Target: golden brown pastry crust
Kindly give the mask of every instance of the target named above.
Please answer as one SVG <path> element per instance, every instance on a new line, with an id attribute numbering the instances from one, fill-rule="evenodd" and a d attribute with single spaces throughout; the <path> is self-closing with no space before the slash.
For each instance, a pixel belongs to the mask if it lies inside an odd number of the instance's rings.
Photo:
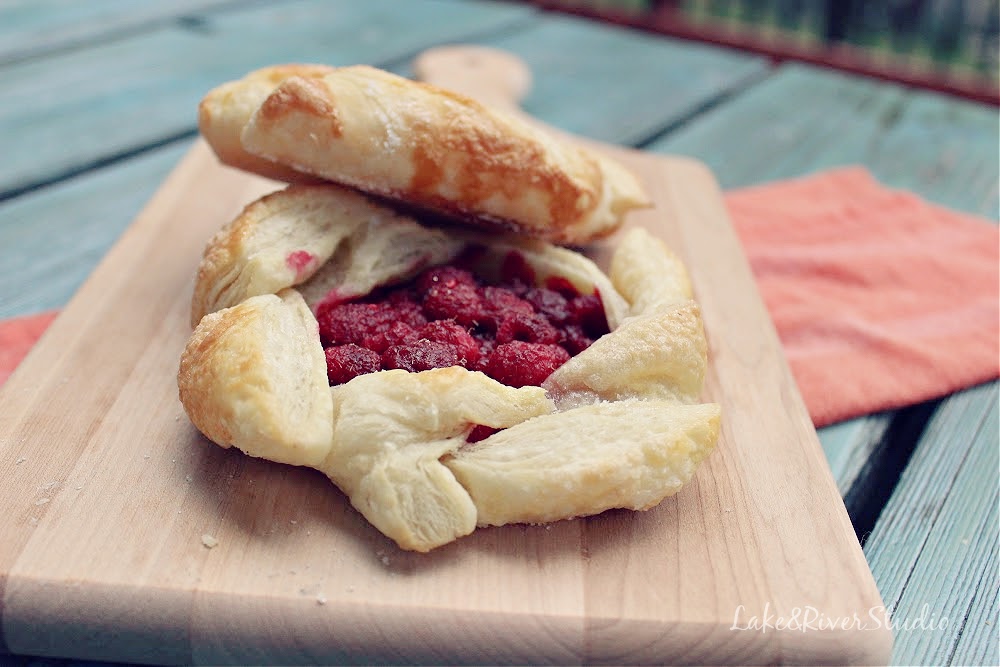
<path id="1" fill-rule="evenodd" d="M 383 371 L 361 376 L 334 388 L 327 385 L 324 356 L 311 306 L 376 266 L 388 247 L 405 246 L 423 257 L 422 242 L 436 247 L 442 230 L 425 228 L 405 216 L 371 216 L 362 222 L 334 213 L 358 196 L 335 185 L 310 187 L 291 186 L 247 208 L 286 211 L 316 204 L 315 223 L 302 223 L 303 234 L 283 246 L 290 232 L 282 215 L 244 214 L 211 241 L 205 261 L 230 268 L 200 271 L 197 294 L 221 293 L 213 281 L 227 282 L 233 273 L 282 272 L 284 254 L 303 245 L 327 258 L 326 263 L 296 277 L 250 276 L 246 283 L 277 285 L 277 295 L 232 291 L 235 302 L 202 316 L 183 354 L 178 379 L 181 401 L 196 427 L 217 444 L 285 463 L 310 466 L 325 472 L 372 524 L 403 548 L 425 552 L 469 533 L 478 525 L 544 521 L 593 514 L 615 507 L 646 509 L 682 487 L 715 445 L 719 430 L 719 406 L 698 404 L 708 354 L 699 313 L 679 260 L 641 228 L 626 233 L 611 266 L 643 265 L 658 273 L 650 278 L 621 269 L 608 278 L 585 256 L 543 242 L 457 232 L 432 263 L 444 263 L 472 242 L 486 251 L 478 253 L 487 275 L 510 250 L 518 250 L 540 278 L 562 274 L 583 291 L 600 290 L 613 330 L 554 372 L 542 387 L 509 388 L 480 373 L 456 367 L 421 372 Z M 388 281 L 412 275 L 427 263 L 406 263 L 373 271 Z M 472 445 L 464 439 L 477 423 L 503 430 Z M 254 252 L 233 252 L 232 246 L 265 248 L 281 246 L 270 262 L 256 261 Z M 242 259 L 216 263 L 217 252 Z M 641 298 L 651 288 L 656 298 Z"/>
<path id="2" fill-rule="evenodd" d="M 262 68 L 251 72 L 239 80 L 225 83 L 213 89 L 203 97 L 198 108 L 198 124 L 200 132 L 223 164 L 276 180 L 292 183 L 317 182 L 316 177 L 300 173 L 289 167 L 247 152 L 241 144 L 240 134 L 253 113 L 274 89 L 284 80 L 290 77 L 318 77 L 332 72 L 334 68 L 326 65 L 308 64 L 283 64 Z"/>
<path id="3" fill-rule="evenodd" d="M 554 410 L 554 406 L 540 387 L 511 388 L 484 375 L 458 366 L 413 373 L 401 370 L 383 371 L 362 376 L 332 389 L 335 407 L 334 430 L 330 452 L 319 468 L 347 494 L 352 504 L 377 528 L 405 549 L 425 551 L 473 532 L 478 522 L 478 506 L 442 459 L 460 449 L 473 426 L 478 424 L 505 429 Z"/>
<path id="4" fill-rule="evenodd" d="M 656 399 L 631 399 L 596 403 L 527 420 L 461 449 L 443 461 L 476 505 L 479 525 L 504 525 L 510 523 L 544 523 L 567 518 L 590 515 L 612 508 L 647 510 L 681 489 L 693 476 L 698 464 L 709 454 L 719 435 L 720 411 L 718 404 L 685 405 Z"/>
<path id="5" fill-rule="evenodd" d="M 463 219 L 477 225 L 487 224 L 560 243 L 580 244 L 612 233 L 629 210 L 650 205 L 641 186 L 625 168 L 606 157 L 558 139 L 515 116 L 491 109 L 469 98 L 427 84 L 416 82 L 365 65 L 334 69 L 326 74 L 287 77 L 262 101 L 243 128 L 239 150 L 230 146 L 234 122 L 226 125 L 225 145 L 215 148 L 225 162 L 264 174 L 244 159 L 247 153 L 263 159 L 265 167 L 277 164 L 291 169 L 295 179 L 308 174 Z M 224 88 L 231 97 L 247 88 L 240 112 L 259 97 L 261 75 L 253 74 Z"/>
<path id="6" fill-rule="evenodd" d="M 235 446 L 251 455 L 294 465 L 317 465 L 328 453 L 332 436 L 333 410 L 322 347 L 318 344 L 318 325 L 301 296 L 293 290 L 284 290 L 278 295 L 269 294 L 252 297 L 232 307 L 207 315 L 195 329 L 181 357 L 178 375 L 179 398 L 193 424 L 211 440 L 224 447 Z"/>
<path id="7" fill-rule="evenodd" d="M 707 362 L 707 343 L 703 332 L 700 308 L 696 302 L 687 299 L 666 309 L 626 318 L 620 325 L 554 371 L 543 385 L 559 406 L 570 406 L 601 401 L 620 401 L 634 398 L 667 400 L 688 404 L 697 403 L 703 385 Z"/>
<path id="8" fill-rule="evenodd" d="M 192 300 L 191 322 L 194 326 L 206 314 L 238 303 L 251 296 L 271 293 L 306 282 L 321 270 L 325 273 L 316 282 L 336 283 L 343 298 L 367 294 L 374 286 L 405 277 L 426 264 L 444 262 L 454 256 L 462 244 L 442 232 L 421 226 L 411 219 L 357 192 L 330 183 L 321 185 L 293 185 L 254 201 L 209 240 L 199 267 Z M 341 269 L 341 273 L 328 274 L 335 269 Z"/>

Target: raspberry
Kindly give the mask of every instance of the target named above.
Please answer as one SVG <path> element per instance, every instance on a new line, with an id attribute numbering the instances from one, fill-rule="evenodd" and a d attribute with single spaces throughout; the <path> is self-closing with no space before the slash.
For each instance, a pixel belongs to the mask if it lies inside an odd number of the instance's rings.
<path id="1" fill-rule="evenodd" d="M 503 318 L 496 331 L 496 343 L 502 344 L 517 340 L 533 343 L 552 344 L 558 343 L 561 337 L 559 332 L 544 316 L 533 314 L 514 313 Z"/>
<path id="2" fill-rule="evenodd" d="M 488 361 L 490 355 L 495 348 L 496 344 L 495 340 L 492 336 L 484 335 L 477 335 L 474 338 L 478 346 L 479 352 L 479 356 L 477 361 L 466 366 L 471 370 L 477 370 L 486 373 L 486 368 Z"/>
<path id="3" fill-rule="evenodd" d="M 485 312 L 479 319 L 480 324 L 490 330 L 496 330 L 504 318 L 514 315 L 531 315 L 535 312 L 534 308 L 530 303 L 519 297 L 509 288 L 496 286 L 487 286 L 482 289 L 482 301 Z"/>
<path id="4" fill-rule="evenodd" d="M 532 287 L 524 293 L 523 298 L 531 304 L 537 312 L 543 315 L 556 325 L 561 325 L 571 318 L 571 314 L 567 298 L 557 291 L 551 289 Z"/>
<path id="5" fill-rule="evenodd" d="M 350 343 L 361 344 L 365 336 L 386 331 L 396 319 L 396 315 L 383 304 L 350 302 L 334 305 L 320 310 L 317 316 L 321 338 L 325 346 Z"/>
<path id="6" fill-rule="evenodd" d="M 418 329 L 425 325 L 428 321 L 422 311 L 422 307 L 419 301 L 415 299 L 413 294 L 407 289 L 391 292 L 386 300 L 386 302 L 391 308 L 395 316 L 398 320 L 407 324 L 416 329 Z"/>
<path id="7" fill-rule="evenodd" d="M 466 441 L 470 443 L 477 442 L 486 438 L 499 431 L 498 429 L 484 425 L 478 424 L 477 423 L 466 437 Z"/>
<path id="8" fill-rule="evenodd" d="M 589 336 L 595 338 L 608 333 L 609 329 L 600 295 L 596 292 L 591 295 L 582 295 L 570 300 L 571 321 L 580 325 Z"/>
<path id="9" fill-rule="evenodd" d="M 428 320 L 451 319 L 465 326 L 474 326 L 484 318 L 483 304 L 479 292 L 475 286 L 462 283 L 453 283 L 447 282 L 433 285 L 426 292 L 423 303 L 423 311 Z"/>
<path id="10" fill-rule="evenodd" d="M 432 341 L 448 344 L 455 348 L 460 364 L 467 367 L 473 366 L 479 361 L 480 355 L 479 343 L 473 337 L 468 330 L 452 320 L 438 320 L 425 325 L 419 332 L 419 337 Z"/>
<path id="11" fill-rule="evenodd" d="M 381 370 L 381 362 L 378 354 L 355 344 L 346 344 L 326 348 L 325 353 L 327 366 L 328 380 L 331 386 L 345 383 L 357 376 Z"/>
<path id="12" fill-rule="evenodd" d="M 521 254 L 513 251 L 504 258 L 500 271 L 505 281 L 503 285 L 483 285 L 473 273 L 461 265 L 437 266 L 424 271 L 413 283 L 379 289 L 362 299 L 337 303 L 332 296 L 316 308 L 321 338 L 326 349 L 330 384 L 344 383 L 359 374 L 394 368 L 416 371 L 458 365 L 481 372 L 511 386 L 539 385 L 556 368 L 609 330 L 599 294 L 583 295 L 564 277 L 548 277 L 545 288 L 534 286 L 535 273 Z M 483 252 L 480 247 L 463 254 L 470 262 Z M 482 426 L 473 432 L 487 434 Z"/>
<path id="13" fill-rule="evenodd" d="M 510 251 L 504 258 L 502 262 L 500 271 L 501 275 L 501 282 L 509 284 L 513 284 L 534 285 L 536 281 L 535 272 L 532 266 L 529 264 L 521 253 L 514 251 Z"/>
<path id="14" fill-rule="evenodd" d="M 562 276 L 549 276 L 545 282 L 545 287 L 551 290 L 558 292 L 566 298 L 571 299 L 580 295 L 579 290 L 566 278 Z"/>
<path id="15" fill-rule="evenodd" d="M 419 296 L 425 295 L 432 287 L 441 286 L 452 288 L 458 285 L 477 286 L 478 282 L 473 274 L 468 270 L 451 265 L 442 265 L 427 269 L 416 278 L 414 282 L 415 293 Z"/>
<path id="16" fill-rule="evenodd" d="M 568 325 L 563 330 L 563 340 L 560 342 L 570 355 L 574 356 L 586 349 L 593 343 L 593 339 L 586 335 L 582 327 L 578 325 Z"/>
<path id="17" fill-rule="evenodd" d="M 486 373 L 498 381 L 513 387 L 538 386 L 557 368 L 571 357 L 561 346 L 513 341 L 509 343 L 497 345 L 489 357 L 486 367 Z"/>
<path id="18" fill-rule="evenodd" d="M 411 372 L 415 372 L 458 365 L 459 359 L 455 347 L 441 342 L 420 339 L 413 343 L 389 347 L 381 356 L 381 364 L 383 369 L 403 369 Z"/>
<path id="19" fill-rule="evenodd" d="M 365 335 L 362 342 L 362 346 L 379 354 L 392 346 L 412 343 L 419 339 L 418 330 L 404 321 L 396 320 L 387 330 L 371 334 Z"/>

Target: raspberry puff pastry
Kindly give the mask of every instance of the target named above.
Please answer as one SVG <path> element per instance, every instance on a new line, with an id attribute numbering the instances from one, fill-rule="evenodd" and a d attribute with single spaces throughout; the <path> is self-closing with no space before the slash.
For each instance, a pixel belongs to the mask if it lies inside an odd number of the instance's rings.
<path id="1" fill-rule="evenodd" d="M 585 256 L 540 240 L 428 226 L 353 191 L 332 185 L 293 185 L 254 202 L 210 240 L 197 278 L 191 317 L 198 323 L 183 353 L 178 376 L 180 399 L 195 426 L 217 444 L 283 463 L 314 467 L 327 475 L 374 526 L 406 550 L 427 551 L 466 535 L 478 526 L 544 522 L 598 513 L 611 508 L 647 509 L 680 489 L 714 447 L 719 433 L 719 405 L 698 403 L 706 366 L 706 340 L 683 264 L 658 240 L 639 228 L 624 233 L 606 275 Z M 500 349 L 532 346 L 573 357 L 546 370 L 540 384 L 495 379 L 492 361 Z M 395 308 L 391 322 L 377 320 L 374 337 L 349 343 L 335 314 L 352 310 L 374 322 L 379 308 Z M 356 359 L 383 359 L 408 345 L 424 351 L 461 350 L 447 366 L 435 355 L 407 357 L 401 366 L 353 368 Z M 451 310 L 445 323 L 431 322 L 429 302 L 443 295 L 450 305 L 471 303 L 479 309 L 471 321 Z M 595 302 L 604 335 L 567 348 L 576 319 L 593 321 Z M 336 368 L 352 372 L 333 381 L 330 349 L 338 347 L 353 354 Z M 421 288 L 423 311 L 406 305 Z M 514 288 L 495 287 L 514 274 Z M 530 355 L 510 358 L 532 368 Z M 506 306 L 514 315 L 493 318 Z M 473 270 L 482 284 L 467 282 Z M 556 325 L 541 322 L 543 311 Z"/>
<path id="2" fill-rule="evenodd" d="M 333 67 L 289 65 L 261 69 L 211 91 L 200 106 L 200 128 L 222 162 L 280 180 L 299 182 L 311 177 L 332 181 L 474 223 L 512 231 L 563 244 L 581 244 L 615 231 L 628 211 L 651 203 L 634 177 L 618 163 L 598 153 L 557 139 L 519 118 L 460 95 L 367 66 Z"/>

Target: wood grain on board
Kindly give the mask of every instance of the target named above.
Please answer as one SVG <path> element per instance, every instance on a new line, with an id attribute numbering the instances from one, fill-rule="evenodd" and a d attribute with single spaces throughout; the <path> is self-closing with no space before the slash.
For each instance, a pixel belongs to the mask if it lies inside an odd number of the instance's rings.
<path id="1" fill-rule="evenodd" d="M 878 663 L 887 661 L 891 639 L 885 626 L 854 623 L 882 607 L 879 595 L 728 219 L 712 174 L 698 162 L 609 148 L 643 179 L 657 207 L 632 216 L 630 224 L 645 225 L 672 245 L 688 263 L 709 336 L 710 368 L 704 397 L 724 405 L 723 431 L 718 448 L 683 491 L 647 513 L 617 512 L 549 525 L 484 529 L 426 555 L 402 552 L 363 520 L 332 485 L 316 471 L 273 464 L 212 446 L 190 426 L 176 398 L 174 375 L 188 333 L 187 314 L 195 267 L 206 239 L 250 200 L 276 185 L 220 166 L 199 140 L 0 392 L 0 472 L 9 482 L 0 492 L 7 515 L 0 527 L 0 609 L 5 647 L 12 652 L 135 661 L 226 663 L 353 661 L 516 662 Z M 811 613 L 812 631 L 802 631 L 803 613 Z"/>

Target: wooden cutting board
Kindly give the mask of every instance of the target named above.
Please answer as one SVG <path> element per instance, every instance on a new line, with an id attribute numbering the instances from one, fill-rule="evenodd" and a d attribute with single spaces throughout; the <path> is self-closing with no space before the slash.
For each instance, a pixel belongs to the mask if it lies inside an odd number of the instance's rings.
<path id="1" fill-rule="evenodd" d="M 611 511 L 595 517 L 547 525 L 484 529 L 426 555 L 402 552 L 365 522 L 319 472 L 260 461 L 210 444 L 189 424 L 177 399 L 175 376 L 179 355 L 190 331 L 187 318 L 194 273 L 206 239 L 248 202 L 277 185 L 219 166 L 204 144 L 198 141 L 0 392 L 0 596 L 3 647 L 9 652 L 142 662 L 234 664 L 354 662 L 497 663 L 885 663 L 892 643 L 880 598 L 712 177 L 698 162 L 607 147 L 642 178 L 657 206 L 630 219 L 660 235 L 686 259 L 702 307 L 711 351 L 705 398 L 723 405 L 723 429 L 718 448 L 682 492 L 646 513 Z M 416 64 L 422 75 L 509 107 L 526 88 L 525 72 L 487 51 L 433 53 Z M 593 248 L 598 263 L 607 259 L 605 247 Z"/>

